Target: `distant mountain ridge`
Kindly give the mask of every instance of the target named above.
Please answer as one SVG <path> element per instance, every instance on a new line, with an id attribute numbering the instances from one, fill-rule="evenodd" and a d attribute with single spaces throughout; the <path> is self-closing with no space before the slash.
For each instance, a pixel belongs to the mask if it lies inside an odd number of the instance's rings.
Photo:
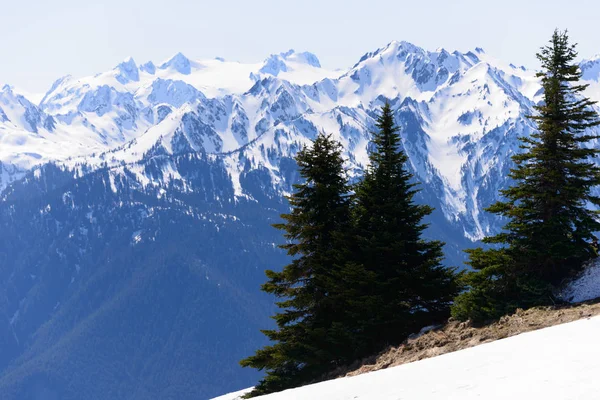
<path id="1" fill-rule="evenodd" d="M 221 60 L 192 61 L 180 53 L 156 67 L 151 61 L 139 67 L 131 57 L 110 71 L 81 79 L 68 76 L 57 80 L 38 106 L 15 94 L 6 86 L 0 94 L 0 134 L 6 144 L 0 148 L 0 159 L 3 163 L 2 188 L 34 166 L 47 161 L 95 166 L 109 154 L 114 163 L 138 161 L 155 145 L 168 152 L 187 150 L 216 154 L 233 152 L 262 145 L 281 156 L 294 155 L 284 147 L 303 145 L 319 130 L 337 134 L 347 147 L 351 166 L 361 169 L 366 163 L 367 132 L 373 125 L 373 113 L 385 99 L 393 102 L 401 124 L 406 128 L 405 144 L 418 178 L 426 183 L 441 179 L 437 194 L 441 198 L 447 220 L 461 220 L 468 238 L 477 239 L 490 230 L 490 222 L 482 217 L 482 198 L 502 185 L 506 178 L 506 162 L 517 147 L 516 136 L 529 134 L 533 126 L 525 117 L 540 98 L 540 87 L 532 71 L 496 60 L 479 48 L 466 53 L 441 49 L 432 53 L 407 42 L 392 42 L 387 46 L 365 55 L 348 71 L 326 71 L 314 54 L 290 51 L 269 56 L 263 63 L 245 64 Z M 584 77 L 597 84 L 600 60 L 581 61 Z M 277 169 L 264 154 L 252 154 L 253 166 L 265 166 L 276 175 Z M 230 161 L 233 176 L 239 175 L 239 161 Z M 271 137 L 278 130 L 286 135 L 286 139 Z M 600 91 L 590 90 L 592 98 L 600 98 Z M 486 174 L 492 165 L 498 176 Z M 344 130 L 353 130 L 352 139 Z"/>

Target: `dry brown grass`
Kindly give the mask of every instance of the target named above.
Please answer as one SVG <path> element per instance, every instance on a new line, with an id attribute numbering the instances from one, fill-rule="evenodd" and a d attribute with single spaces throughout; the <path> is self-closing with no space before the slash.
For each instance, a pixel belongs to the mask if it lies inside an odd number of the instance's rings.
<path id="1" fill-rule="evenodd" d="M 410 338 L 399 346 L 389 348 L 376 356 L 361 360 L 348 368 L 337 371 L 329 377 L 351 376 L 395 366 L 437 356 L 531 331 L 594 316 L 600 315 L 600 300 L 573 305 L 548 307 L 539 307 L 526 310 L 519 309 L 512 315 L 503 317 L 499 320 L 486 326 L 478 327 L 468 322 L 450 321 L 445 325 L 414 338 Z"/>

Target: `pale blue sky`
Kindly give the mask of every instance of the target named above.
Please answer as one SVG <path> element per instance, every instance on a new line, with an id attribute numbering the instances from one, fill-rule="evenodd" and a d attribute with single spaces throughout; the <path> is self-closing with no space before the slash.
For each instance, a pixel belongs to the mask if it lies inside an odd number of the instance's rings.
<path id="1" fill-rule="evenodd" d="M 0 0 L 0 83 L 9 83 L 29 91 L 45 92 L 56 78 L 66 74 L 81 76 L 107 71 L 130 54 L 139 63 L 151 60 L 159 62 L 180 51 L 192 59 L 220 57 L 236 61 L 257 62 L 271 54 L 292 48 L 316 53 L 324 67 L 335 68 L 352 66 L 364 52 L 375 50 L 393 40 L 406 40 L 430 50 L 441 47 L 466 51 L 479 46 L 494 56 L 516 64 L 537 67 L 534 53 L 550 36 L 555 27 L 568 28 L 574 41 L 578 42 L 581 57 L 590 57 L 600 52 L 600 2 L 596 0 L 507 0 L 501 1 L 473 0 L 339 0 L 225 0 L 215 1 L 191 0 L 29 0 Z"/>

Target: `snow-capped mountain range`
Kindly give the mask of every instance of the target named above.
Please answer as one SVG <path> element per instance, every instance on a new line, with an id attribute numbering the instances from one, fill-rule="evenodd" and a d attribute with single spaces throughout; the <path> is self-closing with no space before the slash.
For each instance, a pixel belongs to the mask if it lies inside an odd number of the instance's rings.
<path id="1" fill-rule="evenodd" d="M 133 171 L 144 185 L 162 185 L 166 180 L 179 178 L 177 171 L 167 165 L 161 177 L 146 175 L 138 162 L 153 156 L 197 152 L 212 154 L 225 160 L 237 196 L 247 196 L 239 184 L 239 174 L 245 168 L 266 168 L 277 191 L 285 192 L 278 161 L 292 155 L 319 131 L 333 133 L 346 147 L 350 170 L 363 168 L 367 162 L 367 144 L 377 110 L 386 99 L 392 102 L 412 166 L 418 178 L 432 189 L 441 201 L 445 217 L 451 222 L 463 225 L 466 237 L 476 240 L 487 234 L 493 225 L 481 212 L 505 183 L 511 155 L 518 147 L 517 136 L 528 135 L 535 128 L 526 117 L 540 98 L 540 86 L 534 71 L 504 63 L 488 55 L 480 48 L 464 53 L 441 49 L 431 52 L 406 42 L 392 42 L 386 46 L 365 55 L 349 70 L 331 71 L 322 68 L 316 55 L 291 51 L 270 56 L 262 63 L 246 64 L 218 59 L 193 62 L 180 53 L 158 66 L 151 62 L 139 65 L 131 57 L 107 72 L 84 78 L 64 77 L 56 81 L 38 104 L 34 104 L 6 85 L 0 93 L 0 160 L 2 164 L 1 186 L 5 187 L 35 166 L 52 160 L 82 173 L 101 167 L 111 167 L 114 174 L 122 173 L 124 166 Z M 591 81 L 590 96 L 600 99 L 600 59 L 581 62 L 585 80 Z"/>
<path id="2" fill-rule="evenodd" d="M 498 198 L 498 189 L 508 186 L 507 176 L 521 136 L 530 134 L 536 128 L 527 117 L 542 97 L 535 71 L 502 62 L 477 49 L 469 52 L 428 51 L 406 42 L 395 42 L 363 56 L 352 68 L 335 71 L 324 69 L 315 55 L 290 51 L 269 56 L 263 63 L 247 64 L 217 59 L 193 62 L 180 53 L 163 63 L 138 64 L 129 58 L 107 72 L 85 78 L 62 77 L 37 101 L 7 85 L 0 92 L 0 391 L 7 400 L 47 397 L 71 400 L 82 399 L 207 398 L 251 385 L 260 377 L 257 371 L 242 370 L 237 362 L 267 343 L 259 330 L 270 327 L 273 299 L 259 291 L 266 269 L 279 269 L 290 260 L 277 246 L 282 240 L 281 233 L 270 226 L 289 210 L 285 196 L 299 179 L 293 155 L 320 132 L 330 133 L 344 144 L 349 174 L 357 176 L 368 162 L 368 143 L 379 108 L 387 101 L 391 102 L 413 173 L 422 184 L 417 200 L 435 207 L 426 235 L 445 242 L 446 264 L 459 266 L 464 258 L 462 250 L 489 232 L 497 230 L 502 222 L 482 210 Z M 600 57 L 580 62 L 590 98 L 600 99 Z"/>

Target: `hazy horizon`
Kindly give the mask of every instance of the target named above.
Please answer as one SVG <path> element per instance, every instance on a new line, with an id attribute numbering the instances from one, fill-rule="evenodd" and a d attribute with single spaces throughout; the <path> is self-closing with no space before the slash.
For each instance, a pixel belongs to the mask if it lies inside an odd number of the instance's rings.
<path id="1" fill-rule="evenodd" d="M 573 13 L 568 13 L 555 1 L 532 0 L 526 3 L 512 0 L 492 5 L 472 0 L 460 0 L 453 3 L 437 0 L 424 4 L 404 4 L 387 0 L 374 0 L 368 6 L 358 0 L 320 2 L 313 0 L 298 2 L 282 2 L 259 0 L 250 3 L 236 0 L 223 4 L 172 0 L 166 8 L 157 0 L 105 1 L 101 4 L 87 4 L 74 0 L 57 0 L 51 4 L 41 3 L 33 7 L 15 3 L 4 6 L 0 34 L 7 39 L 0 43 L 5 62 L 0 64 L 0 84 L 9 84 L 27 92 L 44 93 L 57 78 L 68 74 L 78 77 L 107 71 L 130 55 L 139 64 L 151 60 L 158 63 L 179 52 L 192 59 L 207 59 L 217 57 L 243 62 L 260 62 L 269 55 L 291 49 L 315 53 L 326 69 L 350 68 L 365 52 L 373 51 L 394 40 L 404 40 L 429 50 L 442 48 L 467 52 L 481 46 L 487 53 L 504 61 L 533 68 L 537 67 L 536 52 L 549 38 L 554 28 L 568 29 L 573 41 L 579 43 L 580 58 L 589 58 L 600 52 L 600 45 L 591 40 L 597 33 L 595 15 L 600 9 L 600 4 L 585 0 L 575 0 L 570 3 Z"/>

